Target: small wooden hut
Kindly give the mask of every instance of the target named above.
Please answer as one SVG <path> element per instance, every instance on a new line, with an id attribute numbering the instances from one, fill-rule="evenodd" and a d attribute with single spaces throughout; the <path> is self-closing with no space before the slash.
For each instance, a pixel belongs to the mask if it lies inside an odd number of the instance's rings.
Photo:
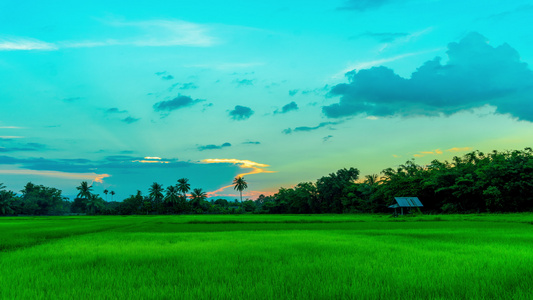
<path id="1" fill-rule="evenodd" d="M 394 198 L 396 202 L 396 203 L 392 205 L 389 206 L 389 208 L 394 208 L 395 212 L 393 214 L 398 215 L 397 210 L 399 207 L 401 211 L 401 215 L 404 215 L 404 209 L 405 207 L 408 212 L 411 208 L 418 208 L 423 207 L 423 205 L 417 197 L 396 197 Z"/>

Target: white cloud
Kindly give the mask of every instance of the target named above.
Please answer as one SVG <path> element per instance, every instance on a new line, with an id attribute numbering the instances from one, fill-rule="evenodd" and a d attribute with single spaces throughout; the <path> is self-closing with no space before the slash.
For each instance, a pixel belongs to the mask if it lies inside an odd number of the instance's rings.
<path id="1" fill-rule="evenodd" d="M 0 38 L 0 51 L 27 50 L 57 50 L 57 46 L 55 44 L 49 43 L 35 39 L 27 38 L 14 37 L 12 38 Z"/>

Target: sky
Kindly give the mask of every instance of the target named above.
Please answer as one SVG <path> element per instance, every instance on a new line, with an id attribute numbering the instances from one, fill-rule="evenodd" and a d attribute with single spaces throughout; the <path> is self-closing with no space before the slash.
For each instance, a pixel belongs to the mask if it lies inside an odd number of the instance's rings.
<path id="1" fill-rule="evenodd" d="M 92 183 L 95 194 L 107 189 L 116 193 L 114 200 L 121 200 L 140 190 L 145 194 L 154 181 L 166 186 L 176 184 L 178 178 L 188 178 L 192 188 L 202 188 L 210 197 L 234 199 L 238 195 L 231 185 L 234 177 L 243 175 L 249 186 L 242 196 L 252 199 L 325 176 L 342 168 L 359 168 L 361 175 L 378 174 L 385 168 L 398 166 L 412 159 L 423 166 L 435 159 L 446 160 L 477 150 L 484 152 L 520 149 L 533 146 L 533 37 L 530 33 L 533 1 L 345 0 L 319 1 L 32 1 L 2 0 L 0 4 L 0 180 L 9 190 L 20 191 L 27 182 L 60 188 L 65 196 L 74 197 L 81 181 Z"/>

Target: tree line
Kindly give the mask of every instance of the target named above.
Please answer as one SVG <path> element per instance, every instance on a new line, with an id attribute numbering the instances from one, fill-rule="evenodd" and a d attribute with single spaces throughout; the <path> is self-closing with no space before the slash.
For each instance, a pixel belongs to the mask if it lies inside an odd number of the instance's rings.
<path id="1" fill-rule="evenodd" d="M 46 215 L 76 213 L 99 214 L 182 214 L 227 213 L 312 214 L 317 213 L 382 213 L 392 211 L 387 207 L 394 203 L 394 197 L 418 197 L 424 205 L 424 211 L 435 213 L 519 212 L 533 211 L 533 151 L 530 147 L 520 150 L 484 153 L 476 150 L 461 157 L 455 157 L 450 161 L 433 160 L 430 164 L 424 166 L 416 164 L 412 159 L 399 166 L 385 169 L 379 174 L 368 175 L 359 179 L 359 170 L 355 168 L 344 168 L 318 179 L 314 182 L 302 182 L 291 188 L 280 188 L 278 192 L 271 196 L 260 195 L 256 200 L 242 200 L 242 193 L 248 186 L 244 178 L 238 176 L 233 180 L 234 189 L 240 191 L 240 200 L 228 201 L 224 199 L 208 199 L 207 194 L 200 188 L 191 189 L 187 178 L 178 179 L 176 184 L 165 188 L 160 184 L 155 182 L 150 186 L 148 195 L 143 195 L 140 191 L 120 201 L 107 201 L 108 190 L 104 190 L 105 200 L 93 191 L 93 187 L 84 181 L 76 189 L 80 192 L 73 201 L 63 197 L 60 190 L 31 183 L 26 184 L 20 195 L 5 189 L 4 185 L 0 183 L 0 215 Z"/>

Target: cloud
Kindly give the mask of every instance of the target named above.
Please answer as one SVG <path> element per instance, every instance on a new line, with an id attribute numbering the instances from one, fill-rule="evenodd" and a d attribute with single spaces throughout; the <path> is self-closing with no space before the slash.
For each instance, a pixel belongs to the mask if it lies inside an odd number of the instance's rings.
<path id="1" fill-rule="evenodd" d="M 323 142 L 326 142 L 330 140 L 333 136 L 331 135 L 327 135 L 329 136 L 323 137 Z"/>
<path id="2" fill-rule="evenodd" d="M 114 107 L 112 108 L 110 108 L 105 111 L 107 113 L 113 114 L 118 113 L 127 113 L 127 110 L 119 110 L 118 108 Z"/>
<path id="3" fill-rule="evenodd" d="M 237 105 L 233 110 L 229 112 L 230 117 L 235 120 L 245 120 L 251 117 L 254 113 L 254 112 L 251 108 L 238 105 Z"/>
<path id="4" fill-rule="evenodd" d="M 382 43 L 389 43 L 394 41 L 395 39 L 409 36 L 409 34 L 408 33 L 398 32 L 384 32 L 380 33 L 367 31 L 367 32 L 361 34 L 353 37 L 351 37 L 355 39 L 358 38 L 370 38 L 375 39 L 379 42 Z"/>
<path id="5" fill-rule="evenodd" d="M 265 170 L 270 165 L 255 162 L 247 160 L 233 159 L 205 159 L 200 162 L 208 164 L 218 164 L 222 163 L 227 164 L 233 164 L 237 165 L 241 168 L 246 169 L 251 169 L 251 171 L 246 172 L 238 174 L 236 177 L 243 177 L 247 175 L 257 174 L 262 173 L 273 173 L 276 171 Z M 211 192 L 206 193 L 211 197 L 219 195 L 219 193 L 226 189 L 234 186 L 232 183 L 231 185 L 227 185 L 216 190 Z"/>
<path id="6" fill-rule="evenodd" d="M 35 39 L 30 38 L 14 37 L 0 37 L 0 51 L 26 50 L 57 50 L 57 46 L 54 44 L 45 42 Z"/>
<path id="7" fill-rule="evenodd" d="M 247 142 L 243 142 L 242 144 L 246 144 L 257 145 L 262 144 L 258 141 L 245 141 Z"/>
<path id="8" fill-rule="evenodd" d="M 508 17 L 512 17 L 516 14 L 529 14 L 533 9 L 533 5 L 529 4 L 524 4 L 526 5 L 521 5 L 515 8 L 515 9 L 504 11 L 496 14 L 490 15 L 492 16 L 487 17 L 487 19 L 496 21 L 500 21 Z"/>
<path id="9" fill-rule="evenodd" d="M 234 83 L 237 83 L 238 86 L 253 86 L 253 80 L 249 79 L 244 79 L 240 80 L 234 80 Z"/>
<path id="10" fill-rule="evenodd" d="M 0 145 L 0 152 L 5 153 L 9 152 L 30 151 L 41 151 L 46 149 L 46 146 L 42 144 L 38 143 L 26 143 L 22 144 L 17 144 L 10 147 L 1 147 Z"/>
<path id="11" fill-rule="evenodd" d="M 338 10 L 350 10 L 365 11 L 371 9 L 375 9 L 380 7 L 385 4 L 392 2 L 392 0 L 349 0 L 345 2 L 344 6 L 338 8 Z"/>
<path id="12" fill-rule="evenodd" d="M 140 120 L 140 118 L 136 118 L 129 116 L 125 118 L 121 120 L 121 121 L 125 123 L 130 124 L 134 123 Z"/>
<path id="13" fill-rule="evenodd" d="M 298 106 L 294 101 L 292 102 L 291 102 L 282 107 L 281 111 L 278 110 L 274 111 L 274 114 L 283 114 L 291 111 L 298 110 Z"/>
<path id="14" fill-rule="evenodd" d="M 454 147 L 443 151 L 439 149 L 437 149 L 430 151 L 420 151 L 420 152 L 413 155 L 415 157 L 419 157 L 417 158 L 423 157 L 429 155 L 441 155 L 445 152 L 455 153 L 458 152 L 463 152 L 470 151 L 473 149 L 470 147 Z"/>
<path id="15" fill-rule="evenodd" d="M 304 126 L 293 128 L 295 129 L 288 128 L 282 131 L 282 133 L 286 134 L 290 134 L 293 132 L 307 132 L 317 130 L 317 129 L 332 125 L 340 124 L 342 122 L 323 122 L 318 125 L 313 127 Z M 332 128 L 330 127 L 330 129 L 334 129 Z"/>
<path id="16" fill-rule="evenodd" d="M 233 146 L 229 143 L 227 142 L 220 145 L 213 145 L 215 144 L 203 145 L 197 147 L 197 148 L 199 151 L 210 150 L 214 150 L 221 149 L 226 147 L 230 147 Z"/>
<path id="17" fill-rule="evenodd" d="M 196 89 L 199 87 L 192 82 L 187 82 L 189 83 L 184 83 L 178 88 L 182 90 L 192 89 Z"/>
<path id="18" fill-rule="evenodd" d="M 474 148 L 470 147 L 455 147 L 445 150 L 447 152 L 463 152 L 470 151 Z"/>
<path id="19" fill-rule="evenodd" d="M 439 57 L 424 63 L 407 79 L 395 74 L 393 70 L 385 67 L 375 67 L 358 71 L 354 70 L 345 74 L 350 83 L 339 84 L 330 89 L 330 96 L 340 96 L 339 103 L 322 107 L 323 112 L 327 117 L 334 118 L 363 114 L 371 116 L 430 116 L 449 115 L 462 111 L 489 105 L 496 106 L 496 113 L 508 113 L 522 120 L 533 121 L 533 105 L 531 105 L 531 95 L 533 91 L 533 73 L 525 63 L 521 62 L 518 52 L 506 44 L 494 47 L 488 44 L 486 38 L 478 33 L 470 33 L 457 43 L 449 43 L 447 53 L 449 62 L 442 64 Z"/>
<path id="20" fill-rule="evenodd" d="M 293 89 L 295 90 L 289 90 L 289 96 L 291 96 L 291 97 L 296 95 L 297 94 L 299 90 L 297 89 Z"/>
<path id="21" fill-rule="evenodd" d="M 108 174 L 98 174 L 93 172 L 83 173 L 72 173 L 56 171 L 51 171 L 29 170 L 0 170 L 0 174 L 19 175 L 33 175 L 50 177 L 67 179 L 71 179 L 90 180 L 96 182 L 103 183 L 103 178 L 112 177 Z"/>
<path id="22" fill-rule="evenodd" d="M 142 162 L 146 161 L 145 157 L 138 157 L 123 155 L 117 155 L 115 156 L 109 156 L 102 160 L 93 161 L 85 159 L 56 159 L 34 158 L 17 158 L 9 156 L 0 156 L 0 165 L 17 165 L 24 169 L 43 171 L 54 171 L 72 173 L 89 173 L 93 172 L 104 173 L 111 173 L 117 170 L 124 170 L 128 171 L 134 169 L 151 169 L 165 167 L 170 167 L 174 168 L 181 167 L 188 167 L 193 164 L 189 162 L 180 161 L 176 159 L 166 159 L 162 158 L 161 161 L 166 161 L 165 166 Z"/>
<path id="23" fill-rule="evenodd" d="M 208 47 L 214 45 L 218 40 L 209 34 L 210 26 L 178 20 L 149 20 L 145 21 L 130 22 L 126 21 L 118 21 L 104 22 L 115 29 L 110 32 L 121 32 L 134 37 L 128 38 L 115 38 L 107 37 L 94 41 L 65 41 L 56 43 L 63 48 L 81 48 L 111 46 L 125 46 L 123 45 L 142 47 L 162 47 L 177 46 Z"/>
<path id="24" fill-rule="evenodd" d="M 193 105 L 200 102 L 204 101 L 206 100 L 195 99 L 194 101 L 191 97 L 187 96 L 179 95 L 178 96 L 171 100 L 158 102 L 159 103 L 154 104 L 153 107 L 156 112 L 161 112 L 166 111 L 168 112 Z"/>

